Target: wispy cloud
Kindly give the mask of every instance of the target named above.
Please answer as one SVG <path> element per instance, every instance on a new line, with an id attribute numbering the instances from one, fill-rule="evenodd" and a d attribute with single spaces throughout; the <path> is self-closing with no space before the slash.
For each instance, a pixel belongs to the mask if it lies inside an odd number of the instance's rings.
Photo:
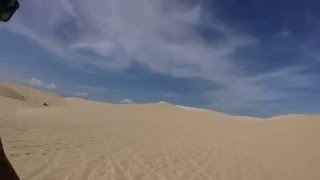
<path id="1" fill-rule="evenodd" d="M 47 84 L 46 83 L 45 88 L 50 90 L 55 89 L 56 89 L 56 85 L 53 83 L 49 83 L 51 84 Z"/>
<path id="2" fill-rule="evenodd" d="M 201 4 L 185 7 L 183 3 L 173 3 L 169 1 L 143 0 L 132 1 L 128 0 L 121 1 L 111 0 L 95 0 L 85 3 L 78 0 L 69 0 L 55 1 L 48 3 L 38 0 L 23 4 L 21 12 L 25 15 L 18 15 L 10 28 L 36 41 L 56 53 L 63 55 L 83 57 L 74 62 L 75 57 L 68 59 L 74 63 L 86 61 L 104 68 L 123 68 L 129 66 L 133 60 L 144 64 L 154 71 L 178 77 L 199 77 L 223 83 L 232 80 L 232 76 L 237 76 L 237 68 L 229 61 L 237 48 L 255 43 L 255 39 L 249 35 L 234 31 L 222 23 L 217 21 L 206 26 L 223 37 L 218 43 L 213 42 L 209 44 L 205 42 L 205 38 L 197 33 L 197 27 L 204 24 L 201 17 L 202 11 Z M 38 23 L 42 24 L 41 28 L 36 27 Z M 91 57 L 84 58 L 90 53 Z M 38 8 L 35 13 L 34 8 Z"/>
<path id="3" fill-rule="evenodd" d="M 31 77 L 30 84 L 34 86 L 42 87 L 45 83 L 39 79 L 33 77 L 32 79 Z"/>
<path id="4" fill-rule="evenodd" d="M 36 87 L 43 88 L 50 90 L 56 89 L 57 88 L 55 84 L 56 83 L 48 83 L 41 80 L 37 78 L 33 77 L 32 77 L 29 82 L 30 84 L 31 85 Z"/>
<path id="5" fill-rule="evenodd" d="M 83 97 L 87 97 L 88 95 L 88 93 L 80 92 L 76 93 L 76 96 Z"/>
<path id="6" fill-rule="evenodd" d="M 128 0 L 121 1 L 111 0 L 96 0 L 84 3 L 78 0 L 65 0 L 46 2 L 37 0 L 22 4 L 21 14 L 17 16 L 13 24 L 7 27 L 38 42 L 45 47 L 60 55 L 81 56 L 85 52 L 89 52 L 96 57 L 87 62 L 113 68 L 124 67 L 130 64 L 131 60 L 135 60 L 145 64 L 156 71 L 176 76 L 199 76 L 212 79 L 219 80 L 234 68 L 232 64 L 226 60 L 239 47 L 254 43 L 254 38 L 234 31 L 218 21 L 207 26 L 223 36 L 224 42 L 208 44 L 204 43 L 205 37 L 199 36 L 195 27 L 204 23 L 201 19 L 202 8 L 199 3 L 184 9 L 183 3 L 173 3 L 169 1 L 143 0 L 132 1 Z M 42 24 L 39 29 L 36 24 Z M 35 13 L 34 8 L 38 8 Z"/>
<path id="7" fill-rule="evenodd" d="M 134 100 L 128 99 L 124 99 L 119 102 L 122 104 L 134 104 L 137 102 L 132 101 Z"/>

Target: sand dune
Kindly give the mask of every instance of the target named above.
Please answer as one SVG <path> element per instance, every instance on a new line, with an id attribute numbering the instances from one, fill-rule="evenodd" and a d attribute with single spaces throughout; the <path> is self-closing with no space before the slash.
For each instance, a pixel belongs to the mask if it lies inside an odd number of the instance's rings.
<path id="1" fill-rule="evenodd" d="M 105 179 L 127 179 L 131 180 L 150 179 L 164 180 L 168 179 L 231 180 L 311 180 L 320 179 L 320 144 L 318 138 L 320 134 L 320 116 L 314 115 L 291 115 L 276 117 L 262 121 L 256 118 L 232 116 L 221 113 L 165 103 L 118 105 L 89 101 L 73 98 L 64 98 L 57 95 L 14 84 L 1 82 L 0 87 L 0 132 L 6 153 L 15 168 L 21 179 L 37 180 L 90 179 L 94 180 Z M 50 106 L 42 106 L 45 102 Z"/>
<path id="2" fill-rule="evenodd" d="M 0 85 L 0 96 L 4 97 L 11 98 L 18 100 L 25 100 L 24 96 L 23 96 L 19 94 L 15 91 L 13 89 L 6 87 L 8 86 Z"/>

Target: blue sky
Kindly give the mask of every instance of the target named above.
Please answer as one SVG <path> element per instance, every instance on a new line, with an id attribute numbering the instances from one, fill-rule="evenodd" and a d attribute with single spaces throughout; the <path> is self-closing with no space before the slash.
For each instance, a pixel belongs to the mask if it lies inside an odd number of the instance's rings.
<path id="1" fill-rule="evenodd" d="M 259 0 L 184 0 L 92 0 L 88 1 L 74 0 L 32 0 L 21 2 L 20 9 L 10 22 L 0 24 L 0 79 L 13 81 L 56 92 L 66 96 L 78 96 L 90 99 L 116 103 L 127 102 L 145 103 L 149 102 L 166 101 L 176 104 L 205 108 L 232 114 L 264 117 L 292 113 L 320 113 L 320 13 L 318 9 L 320 2 L 315 0 L 298 1 L 292 0 Z"/>

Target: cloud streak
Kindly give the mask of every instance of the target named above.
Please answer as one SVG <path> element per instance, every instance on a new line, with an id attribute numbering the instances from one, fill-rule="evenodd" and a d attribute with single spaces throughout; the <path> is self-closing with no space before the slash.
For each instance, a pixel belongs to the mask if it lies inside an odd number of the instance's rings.
<path id="1" fill-rule="evenodd" d="M 48 83 L 34 77 L 32 77 L 29 82 L 29 84 L 36 87 L 43 88 L 50 90 L 56 89 L 57 88 L 55 83 Z"/>
<path id="2" fill-rule="evenodd" d="M 75 96 L 83 97 L 87 97 L 88 95 L 88 93 L 80 92 L 75 94 L 77 95 Z"/>
<path id="3" fill-rule="evenodd" d="M 124 99 L 119 102 L 122 104 L 135 104 L 136 102 L 130 99 Z"/>

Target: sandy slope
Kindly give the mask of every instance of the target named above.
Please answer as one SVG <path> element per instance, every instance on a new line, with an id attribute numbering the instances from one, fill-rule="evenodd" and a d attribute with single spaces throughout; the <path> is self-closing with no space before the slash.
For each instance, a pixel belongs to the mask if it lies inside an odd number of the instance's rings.
<path id="1" fill-rule="evenodd" d="M 14 84 L 0 83 L 0 131 L 7 155 L 22 179 L 38 180 L 89 179 L 95 180 L 104 179 L 159 179 L 163 180 L 168 179 L 258 180 L 311 180 L 320 179 L 320 144 L 318 139 L 320 134 L 320 116 L 307 116 L 297 115 L 276 117 L 266 121 L 252 120 L 254 118 L 236 117 L 220 113 L 162 103 L 139 105 L 116 105 L 87 101 L 79 99 L 66 99 L 53 94 L 40 91 Z M 49 106 L 42 106 L 45 101 Z"/>

